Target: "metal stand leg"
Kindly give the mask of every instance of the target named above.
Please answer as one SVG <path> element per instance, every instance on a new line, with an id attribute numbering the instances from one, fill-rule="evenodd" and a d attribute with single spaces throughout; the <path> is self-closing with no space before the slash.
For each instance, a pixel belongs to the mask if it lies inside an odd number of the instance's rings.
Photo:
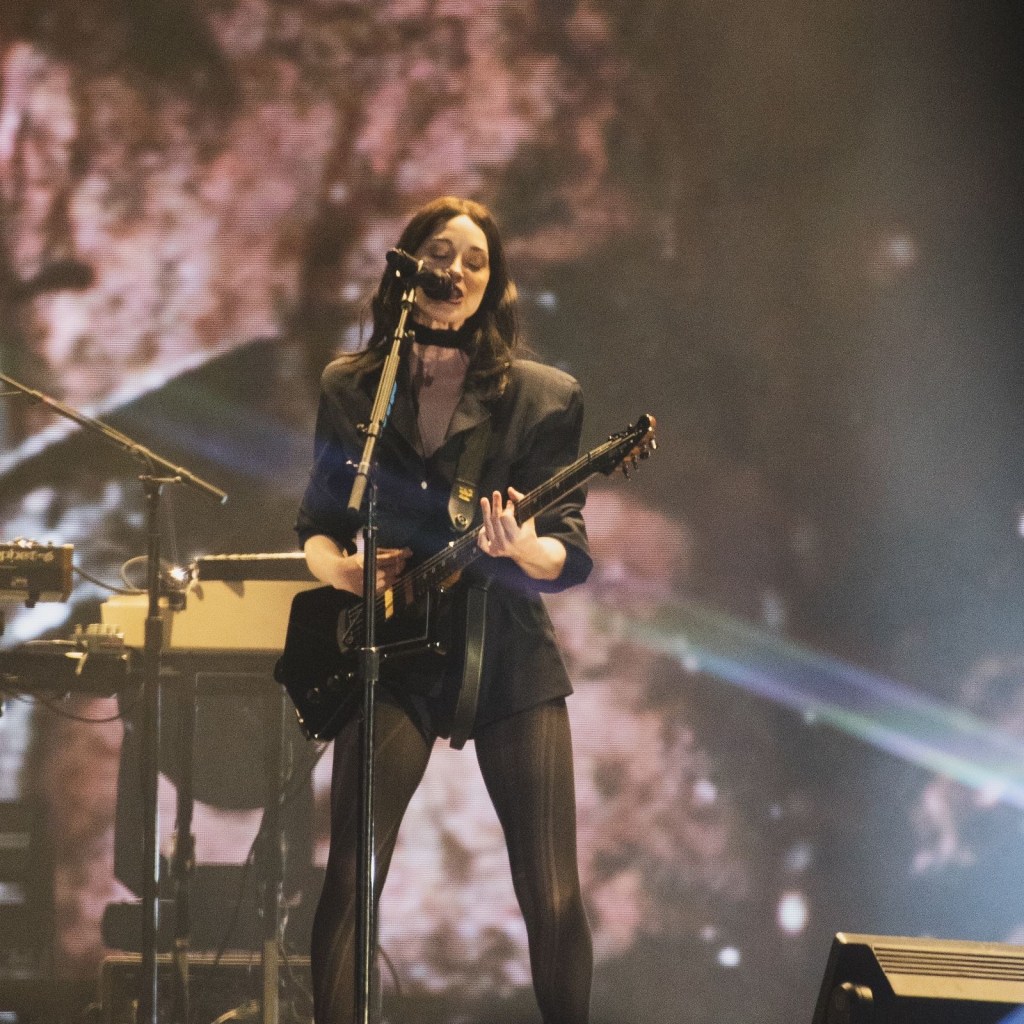
<path id="1" fill-rule="evenodd" d="M 175 917 L 175 934 L 173 952 L 173 1024 L 190 1024 L 189 956 L 191 937 L 190 882 L 195 858 L 195 842 L 192 826 L 194 801 L 193 790 L 197 690 L 197 676 L 189 672 L 181 679 L 178 694 L 180 713 L 178 747 L 180 764 L 176 806 L 176 822 L 171 871 Z"/>
<path id="2" fill-rule="evenodd" d="M 282 802 L 286 775 L 285 748 L 285 725 L 289 714 L 285 691 L 275 685 L 270 701 L 270 711 L 274 719 L 274 724 L 266 750 L 266 791 L 263 826 L 265 858 L 263 884 L 263 938 L 262 953 L 263 981 L 262 1018 L 263 1024 L 279 1024 L 280 1015 L 279 994 L 279 945 L 283 923 L 282 907 L 284 886 L 284 872 Z"/>
<path id="3" fill-rule="evenodd" d="M 160 873 L 158 787 L 161 729 L 161 692 L 160 665 L 163 642 L 163 624 L 159 604 L 159 566 L 160 562 L 159 501 L 162 480 L 144 476 L 147 505 L 148 612 L 145 624 L 142 741 L 142 784 L 144 823 L 143 848 L 144 869 L 142 891 L 141 981 L 139 997 L 139 1024 L 159 1024 L 157 951 L 159 928 L 159 895 Z"/>

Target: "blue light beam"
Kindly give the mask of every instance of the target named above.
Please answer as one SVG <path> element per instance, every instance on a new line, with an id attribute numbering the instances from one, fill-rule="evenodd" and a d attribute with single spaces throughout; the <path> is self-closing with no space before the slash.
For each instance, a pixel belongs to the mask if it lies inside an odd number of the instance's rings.
<path id="1" fill-rule="evenodd" d="M 956 780 L 1008 805 L 1024 809 L 1024 742 L 968 712 L 840 660 L 800 646 L 743 621 L 692 603 L 685 602 L 662 609 L 652 621 L 633 623 L 633 635 L 646 646 L 678 658 L 687 669 L 705 672 L 797 711 L 810 722 L 824 722 L 900 758 Z"/>

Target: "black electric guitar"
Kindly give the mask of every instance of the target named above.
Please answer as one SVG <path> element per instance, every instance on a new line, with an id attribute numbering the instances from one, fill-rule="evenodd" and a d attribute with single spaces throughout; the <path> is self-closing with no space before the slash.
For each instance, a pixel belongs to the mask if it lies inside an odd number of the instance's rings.
<path id="1" fill-rule="evenodd" d="M 330 740 L 339 732 L 348 710 L 361 699 L 361 651 L 364 640 L 364 611 L 361 597 L 326 585 L 298 593 L 292 603 L 284 649 L 273 674 L 292 699 L 302 731 L 311 739 Z M 477 544 L 477 530 L 472 530 L 403 574 L 393 585 L 376 596 L 376 637 L 382 676 L 395 661 L 426 663 L 446 656 L 459 614 L 457 582 L 465 568 L 481 554 Z M 644 414 L 637 423 L 614 435 L 523 497 L 515 506 L 515 518 L 521 524 L 542 512 L 598 474 L 609 475 L 621 466 L 625 473 L 656 449 L 655 417 Z"/>

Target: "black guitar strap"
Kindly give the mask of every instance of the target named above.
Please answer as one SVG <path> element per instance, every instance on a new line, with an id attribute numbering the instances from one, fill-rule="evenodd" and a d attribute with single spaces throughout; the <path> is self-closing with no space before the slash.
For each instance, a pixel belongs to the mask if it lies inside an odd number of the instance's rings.
<path id="1" fill-rule="evenodd" d="M 472 731 L 477 709 L 484 654 L 487 592 L 490 580 L 475 580 L 469 584 L 466 596 L 466 640 L 462 679 L 453 719 L 450 739 L 451 747 L 461 750 Z M 449 515 L 454 529 L 464 534 L 474 521 L 481 468 L 491 435 L 491 421 L 489 417 L 470 433 L 460 456 L 449 500 Z"/>
<path id="2" fill-rule="evenodd" d="M 477 493 L 481 468 L 492 433 L 491 420 L 487 418 L 469 433 L 459 458 L 448 504 L 449 515 L 453 528 L 460 533 L 465 533 L 473 523 L 476 513 Z"/>
<path id="3" fill-rule="evenodd" d="M 486 631 L 487 595 L 490 579 L 470 583 L 466 596 L 466 640 L 462 680 L 451 729 L 450 744 L 455 749 L 461 749 L 470 735 L 475 721 L 482 671 Z"/>

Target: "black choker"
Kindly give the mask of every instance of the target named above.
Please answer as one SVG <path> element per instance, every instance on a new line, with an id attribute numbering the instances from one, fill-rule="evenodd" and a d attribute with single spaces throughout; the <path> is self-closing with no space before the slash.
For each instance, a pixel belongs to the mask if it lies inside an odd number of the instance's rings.
<path id="1" fill-rule="evenodd" d="M 415 323 L 412 327 L 415 342 L 426 345 L 433 345 L 444 348 L 463 349 L 469 338 L 469 331 L 465 330 L 465 325 L 456 330 L 448 329 L 438 329 Z"/>

